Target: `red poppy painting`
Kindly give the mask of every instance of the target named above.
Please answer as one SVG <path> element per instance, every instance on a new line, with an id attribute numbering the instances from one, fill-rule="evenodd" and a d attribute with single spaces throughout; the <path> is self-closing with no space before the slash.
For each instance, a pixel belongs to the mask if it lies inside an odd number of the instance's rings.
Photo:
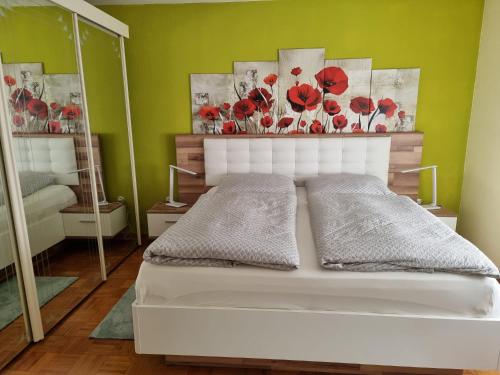
<path id="1" fill-rule="evenodd" d="M 375 130 L 373 124 L 380 124 L 385 126 L 387 132 L 415 131 L 415 125 L 417 106 L 420 69 L 384 69 L 382 70 L 373 70 L 372 75 L 372 91 L 371 96 L 377 108 L 377 112 L 370 126 L 370 131 Z"/>
<path id="2" fill-rule="evenodd" d="M 304 134 L 385 132 L 414 130 L 418 85 L 419 69 L 404 69 L 372 70 L 372 58 L 364 58 L 325 60 L 325 49 L 279 49 L 279 60 L 262 62 L 234 62 L 233 74 L 191 74 L 193 133 L 226 134 Z"/>

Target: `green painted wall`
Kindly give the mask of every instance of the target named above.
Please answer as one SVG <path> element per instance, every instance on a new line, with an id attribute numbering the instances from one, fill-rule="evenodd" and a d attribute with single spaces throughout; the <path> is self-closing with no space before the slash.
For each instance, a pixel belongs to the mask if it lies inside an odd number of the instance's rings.
<path id="1" fill-rule="evenodd" d="M 232 73 L 232 61 L 276 60 L 278 48 L 325 47 L 327 58 L 372 57 L 374 68 L 421 67 L 421 79 L 417 118 L 417 130 L 425 132 L 424 164 L 439 164 L 440 202 L 453 209 L 458 210 L 469 119 L 482 17 L 483 0 L 281 0 L 264 2 L 166 5 L 110 6 L 102 8 L 130 26 L 131 39 L 127 43 L 127 55 L 139 189 L 142 211 L 148 208 L 153 202 L 164 198 L 168 189 L 167 166 L 175 161 L 174 134 L 191 132 L 189 73 Z M 424 177 L 422 192 L 425 199 L 430 197 L 430 178 Z"/>
<path id="2" fill-rule="evenodd" d="M 326 47 L 327 58 L 372 57 L 374 68 L 421 67 L 421 77 L 416 129 L 425 132 L 424 164 L 439 164 L 440 202 L 453 209 L 458 209 L 483 7 L 483 0 L 278 0 L 264 2 L 204 4 L 117 6 L 102 7 L 106 11 L 130 25 L 131 39 L 126 43 L 140 201 L 144 227 L 144 211 L 155 201 L 165 198 L 168 188 L 168 164 L 175 162 L 174 134 L 191 132 L 189 73 L 232 72 L 232 61 L 276 60 L 278 48 L 295 48 Z M 43 61 L 48 72 L 75 72 L 73 43 L 61 31 L 68 23 L 44 16 L 34 33 L 32 13 L 21 27 L 9 25 L 0 20 L 0 49 L 8 48 L 7 61 Z M 110 134 L 123 127 L 123 118 L 111 103 L 119 85 L 106 65 L 113 57 L 107 48 L 100 57 L 87 62 L 96 74 L 88 73 L 89 88 L 93 87 L 91 100 L 93 104 L 91 110 L 102 115 L 91 114 L 92 121 L 102 118 L 104 122 L 93 124 L 93 131 Z M 107 170 L 107 180 L 114 181 L 110 196 L 129 194 L 124 163 L 128 158 L 123 139 L 117 140 L 114 156 L 106 155 L 112 147 L 105 146 L 105 165 L 116 164 L 116 169 Z M 429 177 L 423 177 L 422 195 L 428 200 L 430 194 Z M 28 41 L 20 48 L 19 40 Z M 66 14 L 62 20 L 70 21 Z"/>

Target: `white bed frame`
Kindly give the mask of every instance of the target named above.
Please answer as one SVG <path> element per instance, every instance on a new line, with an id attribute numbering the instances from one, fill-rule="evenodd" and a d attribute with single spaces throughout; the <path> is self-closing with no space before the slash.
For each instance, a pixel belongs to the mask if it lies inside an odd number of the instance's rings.
<path id="1" fill-rule="evenodd" d="M 41 137 L 13 136 L 14 155 L 18 171 L 33 171 L 53 174 L 55 178 L 55 183 L 61 185 L 79 185 L 78 173 L 69 173 L 77 169 L 76 153 L 73 137 Z M 65 239 L 64 227 L 61 214 L 58 212 L 37 220 L 31 220 L 27 223 L 32 258 Z M 0 270 L 14 263 L 9 231 L 0 233 Z"/>
<path id="2" fill-rule="evenodd" d="M 133 310 L 135 345 L 137 353 L 179 356 L 194 356 L 330 362 L 445 369 L 499 369 L 500 341 L 500 318 L 482 319 L 433 316 L 377 314 L 371 313 L 295 310 L 141 305 L 134 301 Z M 298 178 L 326 173 L 345 172 L 375 175 L 387 181 L 390 145 L 390 137 L 346 137 L 342 138 L 288 138 L 226 139 L 208 138 L 204 140 L 206 185 L 216 185 L 222 176 L 229 173 L 249 173 L 253 172 L 286 174 Z"/>

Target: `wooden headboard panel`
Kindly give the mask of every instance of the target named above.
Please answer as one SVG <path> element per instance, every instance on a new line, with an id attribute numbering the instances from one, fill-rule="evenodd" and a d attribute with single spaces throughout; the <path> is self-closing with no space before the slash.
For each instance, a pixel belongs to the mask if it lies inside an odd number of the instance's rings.
<path id="1" fill-rule="evenodd" d="M 387 134 L 353 134 L 330 134 L 316 135 L 312 134 L 302 135 L 230 135 L 226 136 L 220 135 L 177 135 L 175 139 L 177 166 L 197 172 L 196 176 L 184 174 L 178 174 L 178 186 L 179 200 L 186 203 L 192 204 L 208 189 L 205 184 L 203 139 L 213 137 L 241 137 L 262 137 L 266 138 L 273 137 L 346 137 L 387 136 Z M 389 187 L 396 193 L 409 196 L 414 199 L 418 198 L 419 184 L 419 173 L 404 174 L 399 171 L 419 167 L 421 162 L 423 141 L 423 133 L 417 132 L 406 132 L 404 133 L 389 133 L 391 140 L 391 147 L 389 171 Z"/>

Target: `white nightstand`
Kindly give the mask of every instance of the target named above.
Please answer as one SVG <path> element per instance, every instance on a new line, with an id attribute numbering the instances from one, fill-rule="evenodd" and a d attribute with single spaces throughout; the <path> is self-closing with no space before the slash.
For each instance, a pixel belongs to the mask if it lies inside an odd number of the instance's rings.
<path id="1" fill-rule="evenodd" d="M 172 225 L 185 213 L 192 207 L 190 206 L 185 206 L 178 208 L 167 206 L 165 202 L 156 202 L 147 212 L 148 229 L 148 233 L 150 238 L 157 237 L 163 233 L 167 229 Z"/>
<path id="2" fill-rule="evenodd" d="M 433 210 L 428 210 L 436 216 L 448 226 L 455 231 L 456 231 L 457 219 L 457 215 L 452 211 L 442 207 L 439 209 Z"/>
<path id="3" fill-rule="evenodd" d="M 96 237 L 95 215 L 93 213 L 93 207 L 88 205 L 76 204 L 59 211 L 61 212 L 64 226 L 65 236 L 70 237 L 83 238 Z M 111 238 L 115 236 L 127 226 L 127 219 L 126 208 L 124 204 L 120 202 L 115 202 L 99 207 L 103 237 Z"/>

